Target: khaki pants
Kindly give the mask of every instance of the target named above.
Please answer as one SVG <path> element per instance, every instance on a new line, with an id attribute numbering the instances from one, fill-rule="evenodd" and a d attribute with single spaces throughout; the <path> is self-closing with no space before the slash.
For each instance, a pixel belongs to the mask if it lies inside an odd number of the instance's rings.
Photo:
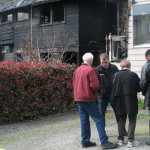
<path id="1" fill-rule="evenodd" d="M 134 142 L 134 135 L 136 124 L 136 115 L 128 115 L 129 120 L 128 135 L 128 141 L 132 142 L 133 140 Z M 118 125 L 118 134 L 119 132 L 118 140 L 124 140 L 124 134 L 126 122 L 127 117 L 127 113 L 126 115 L 122 115 L 117 118 L 119 118 Z"/>

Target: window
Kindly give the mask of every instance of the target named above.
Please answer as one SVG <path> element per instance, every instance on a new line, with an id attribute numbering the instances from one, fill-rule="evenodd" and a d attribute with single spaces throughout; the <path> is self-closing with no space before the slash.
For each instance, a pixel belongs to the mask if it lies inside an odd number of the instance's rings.
<path id="1" fill-rule="evenodd" d="M 2 14 L 1 19 L 1 23 L 8 22 L 12 22 L 13 20 L 13 15 L 11 14 Z"/>
<path id="2" fill-rule="evenodd" d="M 150 45 L 150 4 L 146 4 L 144 5 L 139 5 L 133 6 L 133 46 L 145 46 Z"/>
<path id="3" fill-rule="evenodd" d="M 25 10 L 21 10 L 23 11 L 18 11 L 17 15 L 17 19 L 18 21 L 29 20 L 29 13 Z"/>
<path id="4" fill-rule="evenodd" d="M 58 4 L 50 5 L 46 4 L 42 5 L 41 10 L 41 15 L 40 24 L 47 24 L 59 22 L 63 22 L 64 20 L 64 5 L 60 4 L 62 3 L 56 3 Z"/>
<path id="5" fill-rule="evenodd" d="M 63 54 L 63 59 L 61 60 L 65 63 L 69 63 L 72 64 L 74 64 L 72 63 L 77 64 L 77 53 L 75 52 L 67 52 Z"/>
<path id="6" fill-rule="evenodd" d="M 62 4 L 58 4 L 54 6 L 53 9 L 53 22 L 60 22 L 64 21 L 64 6 Z"/>
<path id="7" fill-rule="evenodd" d="M 41 24 L 49 24 L 51 21 L 51 7 L 48 5 L 43 5 L 41 9 L 41 22 L 40 20 Z"/>
<path id="8" fill-rule="evenodd" d="M 12 21 L 12 17 L 13 19 L 12 14 L 8 14 L 7 17 L 7 21 L 8 21 L 12 22 L 13 20 Z"/>
<path id="9" fill-rule="evenodd" d="M 8 44 L 10 45 L 6 45 L 2 46 L 2 48 L 1 52 L 4 53 L 9 53 L 13 51 L 14 45 L 12 44 Z"/>

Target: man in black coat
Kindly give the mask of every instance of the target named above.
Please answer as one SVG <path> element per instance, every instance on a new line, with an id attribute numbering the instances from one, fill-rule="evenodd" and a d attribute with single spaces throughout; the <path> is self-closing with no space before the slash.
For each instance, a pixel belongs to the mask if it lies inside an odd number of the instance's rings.
<path id="1" fill-rule="evenodd" d="M 150 112 L 150 49 L 148 49 L 145 54 L 145 57 L 147 61 L 143 66 L 142 68 L 141 75 L 140 88 L 141 86 L 142 95 L 145 96 L 145 101 L 144 99 L 145 105 L 145 107 L 149 109 L 149 114 Z M 150 146 L 150 142 L 146 142 L 148 143 L 146 144 Z"/>
<path id="2" fill-rule="evenodd" d="M 100 54 L 100 65 L 96 67 L 96 71 L 100 84 L 99 94 L 98 101 L 98 106 L 101 113 L 105 120 L 105 115 L 108 104 L 110 101 L 111 94 L 112 90 L 112 85 L 114 74 L 119 71 L 117 67 L 109 62 L 109 58 L 108 54 L 104 53 Z"/>
<path id="3" fill-rule="evenodd" d="M 136 124 L 136 116 L 138 113 L 138 105 L 137 92 L 140 92 L 140 88 L 139 84 L 140 80 L 137 74 L 133 72 L 130 71 L 131 63 L 127 60 L 123 60 L 120 65 L 122 69 L 122 70 L 116 73 L 114 79 L 113 83 L 113 87 L 111 103 L 113 105 L 116 116 L 118 116 L 119 119 L 118 124 L 118 134 L 119 132 L 118 141 L 118 145 L 121 146 L 125 143 L 124 140 L 124 133 L 127 115 L 128 115 L 129 120 L 128 137 L 128 142 L 127 147 L 134 147 L 139 145 L 139 142 L 134 140 L 134 135 Z"/>

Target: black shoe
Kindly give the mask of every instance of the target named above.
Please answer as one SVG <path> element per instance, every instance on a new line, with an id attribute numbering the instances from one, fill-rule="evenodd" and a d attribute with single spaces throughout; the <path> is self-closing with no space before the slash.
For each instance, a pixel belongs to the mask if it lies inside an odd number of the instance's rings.
<path id="1" fill-rule="evenodd" d="M 145 143 L 149 146 L 150 146 L 150 142 Z"/>
<path id="2" fill-rule="evenodd" d="M 103 144 L 100 146 L 104 149 L 112 149 L 117 147 L 117 144 L 114 144 L 110 142 L 109 142 L 105 144 Z"/>
<path id="3" fill-rule="evenodd" d="M 84 144 L 82 144 L 82 147 L 85 148 L 89 147 L 96 146 L 96 143 L 94 142 L 88 141 L 90 142 L 88 142 Z"/>

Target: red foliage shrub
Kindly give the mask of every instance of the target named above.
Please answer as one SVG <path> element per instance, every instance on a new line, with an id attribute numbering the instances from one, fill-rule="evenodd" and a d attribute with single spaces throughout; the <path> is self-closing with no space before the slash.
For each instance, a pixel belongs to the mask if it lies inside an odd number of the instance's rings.
<path id="1" fill-rule="evenodd" d="M 73 96 L 72 89 L 72 75 L 76 67 L 72 65 L 68 64 L 52 63 L 33 63 L 25 62 L 15 63 L 10 61 L 8 62 L 1 62 L 0 65 L 0 122 L 8 122 L 26 119 L 31 119 L 36 118 L 42 115 L 47 115 L 54 112 L 60 112 L 69 109 L 74 106 Z"/>

